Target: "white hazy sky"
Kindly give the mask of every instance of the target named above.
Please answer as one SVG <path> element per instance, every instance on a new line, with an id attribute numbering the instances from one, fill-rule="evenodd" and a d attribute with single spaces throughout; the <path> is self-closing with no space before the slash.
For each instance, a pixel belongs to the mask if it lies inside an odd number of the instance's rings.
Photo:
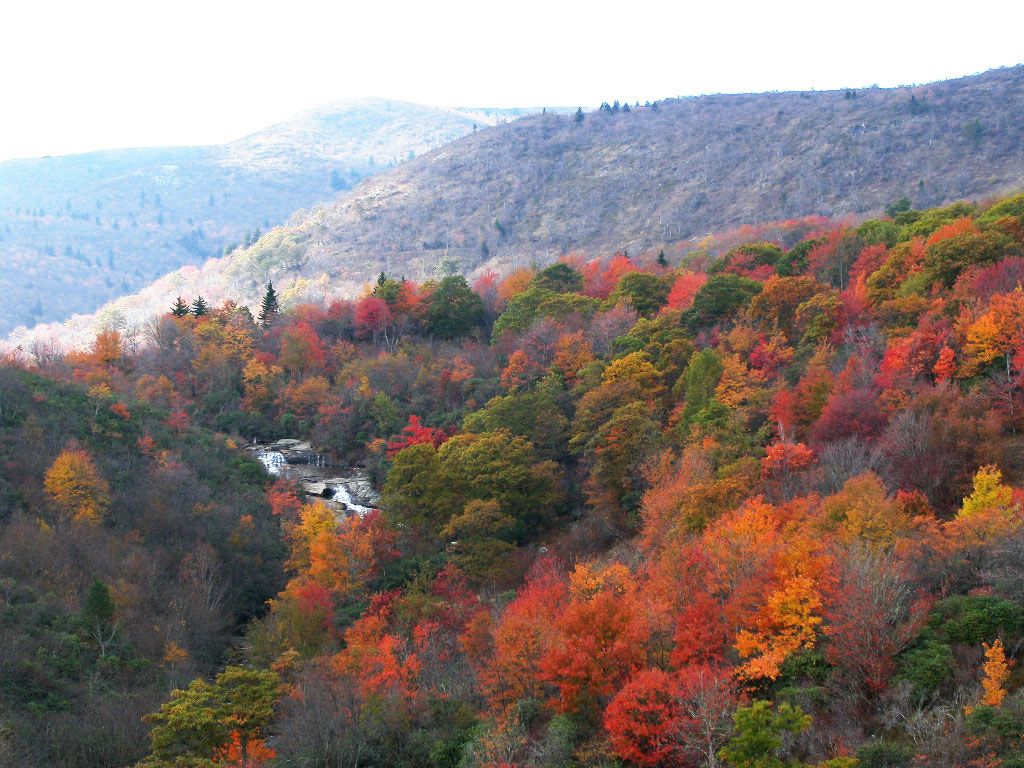
<path id="1" fill-rule="evenodd" d="M 1024 61 L 1024 1 L 989 0 L 974 7 L 942 0 L 732 1 L 645 0 L 570 2 L 556 0 L 393 2 L 386 0 L 261 2 L 257 0 L 109 1 L 0 0 L 0 159 L 131 146 L 216 143 L 238 137 L 312 106 L 342 98 L 373 95 L 451 106 L 595 106 L 603 100 L 648 100 L 699 93 L 900 85 L 957 76 Z"/>

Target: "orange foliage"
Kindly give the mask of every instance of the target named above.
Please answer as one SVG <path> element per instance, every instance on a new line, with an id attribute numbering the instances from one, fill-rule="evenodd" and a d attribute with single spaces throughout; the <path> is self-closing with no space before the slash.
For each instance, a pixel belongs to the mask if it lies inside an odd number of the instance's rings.
<path id="1" fill-rule="evenodd" d="M 241 735 L 238 731 L 232 731 L 230 742 L 216 751 L 213 756 L 212 761 L 215 765 L 220 765 L 232 768 L 262 768 L 277 756 L 276 751 L 267 745 L 265 741 L 260 739 L 247 739 L 243 750 Z"/>
<path id="2" fill-rule="evenodd" d="M 981 700 L 982 704 L 996 707 L 1000 706 L 1007 693 L 1006 684 L 1010 674 L 1011 664 L 1007 658 L 1003 644 L 1000 639 L 996 639 L 991 645 L 984 643 L 986 662 L 982 665 L 983 677 L 982 681 L 983 695 Z"/>
<path id="3" fill-rule="evenodd" d="M 977 228 L 972 217 L 965 216 L 942 226 L 936 230 L 927 238 L 926 245 L 930 246 L 964 233 L 977 231 Z"/>
<path id="4" fill-rule="evenodd" d="M 481 688 L 493 708 L 501 713 L 522 698 L 543 699 L 545 689 L 541 672 L 542 659 L 546 659 L 559 640 L 556 621 L 568 596 L 566 584 L 550 563 L 545 562 L 538 567 L 505 610 L 493 631 L 494 654 L 490 663 L 480 672 Z"/>
<path id="5" fill-rule="evenodd" d="M 110 487 L 100 474 L 92 458 L 85 450 L 69 447 L 60 453 L 45 474 L 44 486 L 54 505 L 67 517 L 77 522 L 98 525 L 102 520 L 110 501 Z"/>
<path id="6" fill-rule="evenodd" d="M 558 696 L 551 704 L 562 712 L 578 712 L 608 699 L 628 675 L 642 667 L 646 659 L 646 643 L 650 634 L 635 580 L 624 566 L 612 565 L 602 571 L 586 565 L 579 565 L 572 574 L 569 601 L 555 619 L 558 641 L 540 661 L 539 666 L 543 679 L 557 687 Z"/>

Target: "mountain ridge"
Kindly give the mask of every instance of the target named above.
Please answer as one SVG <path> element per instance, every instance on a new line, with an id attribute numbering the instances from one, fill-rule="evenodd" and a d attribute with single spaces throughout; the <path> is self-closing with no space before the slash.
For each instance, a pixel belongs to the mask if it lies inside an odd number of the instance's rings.
<path id="1" fill-rule="evenodd" d="M 66 319 L 71 313 L 96 311 L 104 302 L 142 288 L 173 269 L 201 262 L 289 218 L 294 211 L 331 198 L 362 179 L 473 130 L 476 125 L 514 117 L 521 110 L 454 110 L 380 98 L 311 109 L 244 137 L 221 145 L 109 149 L 64 156 L 8 160 L 0 165 L 0 288 L 12 299 L 0 313 L 0 334 L 18 325 Z"/>
<path id="2" fill-rule="evenodd" d="M 968 197 L 983 197 L 1024 187 L 1024 128 L 1015 116 L 1024 112 L 1024 65 L 951 80 L 901 88 L 699 96 L 660 102 L 637 109 L 600 109 L 580 121 L 566 115 L 536 115 L 470 134 L 368 180 L 330 204 L 293 215 L 289 223 L 232 255 L 166 276 L 139 295 L 110 304 L 101 313 L 60 328 L 61 336 L 87 336 L 98 323 L 137 327 L 179 293 L 254 304 L 267 279 L 276 281 L 288 301 L 315 300 L 354 293 L 381 271 L 417 279 L 437 275 L 445 261 L 471 275 L 554 258 L 579 249 L 597 255 L 677 244 L 737 225 L 814 215 L 840 216 L 872 213 L 904 195 L 920 208 Z M 55 329 L 42 329 L 35 335 L 23 331 L 13 337 L 24 344 Z"/>

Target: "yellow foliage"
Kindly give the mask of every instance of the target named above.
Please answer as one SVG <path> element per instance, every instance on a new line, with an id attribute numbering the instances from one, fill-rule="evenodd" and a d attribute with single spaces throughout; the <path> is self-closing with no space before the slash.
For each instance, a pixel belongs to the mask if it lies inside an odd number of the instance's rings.
<path id="1" fill-rule="evenodd" d="M 633 576 L 627 567 L 620 563 L 614 563 L 603 568 L 593 564 L 578 564 L 570 576 L 570 592 L 576 598 L 584 598 L 595 594 L 605 589 L 609 589 L 618 594 L 624 594 L 633 584 Z"/>
<path id="2" fill-rule="evenodd" d="M 69 449 L 63 450 L 47 471 L 44 480 L 44 487 L 56 507 L 65 515 L 75 521 L 96 525 L 101 522 L 110 502 L 110 489 L 87 452 L 82 449 Z"/>
<path id="3" fill-rule="evenodd" d="M 946 525 L 947 536 L 954 546 L 967 546 L 985 544 L 1019 531 L 1024 525 L 1020 505 L 1014 500 L 1013 489 L 1002 483 L 1002 474 L 998 468 L 992 465 L 981 467 L 974 477 L 972 494 L 964 499 L 961 509 L 955 518 Z"/>
<path id="4" fill-rule="evenodd" d="M 845 542 L 861 541 L 882 549 L 890 547 L 911 530 L 912 522 L 893 499 L 889 498 L 881 481 L 874 473 L 867 472 L 848 480 L 841 491 L 827 498 L 822 505 L 825 529 L 829 531 L 838 529 L 840 538 Z"/>

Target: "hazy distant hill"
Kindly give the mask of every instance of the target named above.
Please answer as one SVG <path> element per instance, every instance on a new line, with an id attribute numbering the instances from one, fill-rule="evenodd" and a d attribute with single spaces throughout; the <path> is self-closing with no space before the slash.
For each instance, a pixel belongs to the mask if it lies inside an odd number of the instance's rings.
<path id="1" fill-rule="evenodd" d="M 0 306 L 0 334 L 18 325 L 65 319 L 75 312 L 88 312 L 185 264 L 197 264 L 221 253 L 226 245 L 244 243 L 248 235 L 282 223 L 295 211 L 329 199 L 366 177 L 489 124 L 516 117 L 525 110 L 465 110 L 429 107 L 378 98 L 342 102 L 314 110 L 229 144 L 218 146 L 115 150 L 71 156 L 11 161 L 0 164 L 0 288 L 6 300 Z"/>
<path id="2" fill-rule="evenodd" d="M 270 276 L 290 299 L 351 294 L 380 271 L 417 278 L 435 274 L 443 260 L 455 259 L 467 273 L 534 259 L 542 261 L 573 249 L 597 253 L 671 243 L 741 224 L 815 214 L 836 215 L 874 211 L 905 194 L 918 207 L 1024 187 L 1024 66 L 912 88 L 710 96 L 664 101 L 650 107 L 589 113 L 581 123 L 571 115 L 535 115 L 474 133 L 366 181 L 331 204 L 295 218 L 292 224 L 265 235 L 256 245 L 197 268 L 184 269 L 105 309 L 99 319 L 134 324 L 169 305 L 175 294 L 254 302 Z M 91 334 L 97 318 L 80 318 L 69 327 L 78 335 Z"/>

